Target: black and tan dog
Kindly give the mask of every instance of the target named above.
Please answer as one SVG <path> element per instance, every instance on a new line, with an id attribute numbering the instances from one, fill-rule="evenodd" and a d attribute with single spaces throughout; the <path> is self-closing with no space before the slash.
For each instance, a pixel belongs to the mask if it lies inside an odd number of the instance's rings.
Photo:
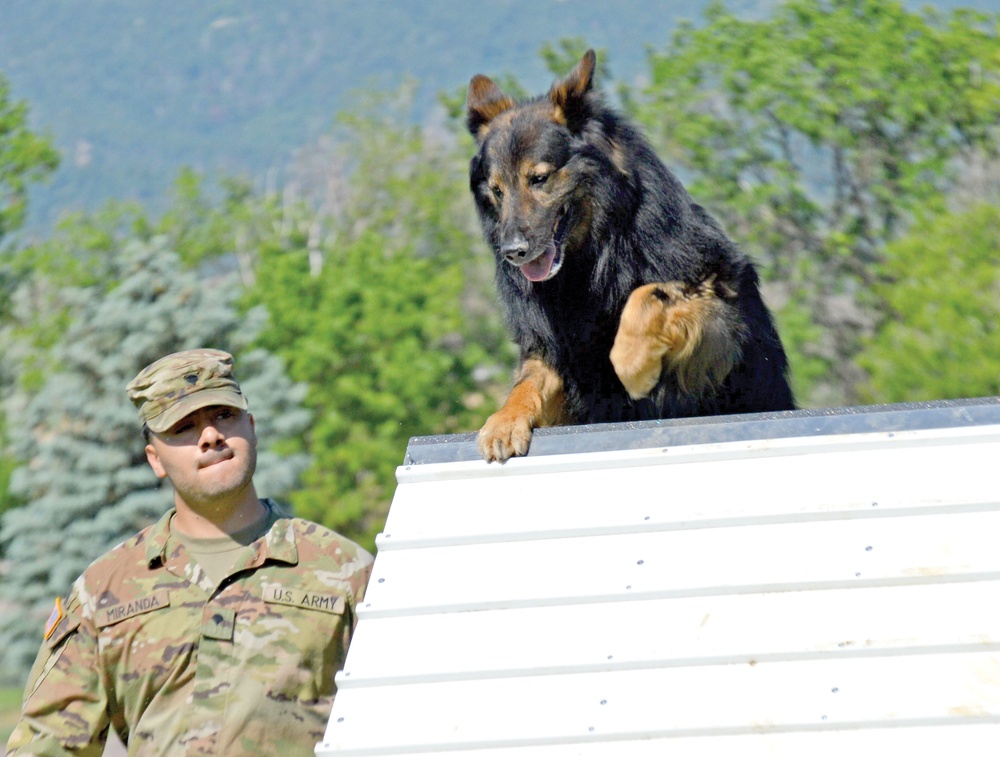
<path id="1" fill-rule="evenodd" d="M 634 126 L 603 104 L 592 86 L 596 57 L 590 50 L 570 73 L 544 96 L 518 104 L 482 74 L 472 78 L 467 96 L 467 126 L 479 143 L 471 163 L 470 182 L 486 239 L 496 256 L 496 283 L 509 331 L 521 350 L 516 382 L 504 406 L 488 419 L 479 435 L 479 447 L 487 462 L 526 454 L 534 427 L 570 423 L 608 422 L 792 409 L 785 352 L 760 295 L 754 265 L 690 196 Z"/>

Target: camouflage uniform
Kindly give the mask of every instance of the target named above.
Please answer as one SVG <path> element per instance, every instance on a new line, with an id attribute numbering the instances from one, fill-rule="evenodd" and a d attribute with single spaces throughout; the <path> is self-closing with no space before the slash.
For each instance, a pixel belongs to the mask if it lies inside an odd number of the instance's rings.
<path id="1" fill-rule="evenodd" d="M 10 738 L 6 755 L 101 755 L 110 725 L 124 738 L 131 755 L 208 755 L 311 754 L 323 735 L 335 692 L 334 673 L 342 667 L 373 558 L 356 544 L 316 524 L 282 515 L 270 500 L 262 500 L 268 512 L 260 527 L 263 535 L 250 544 L 216 586 L 193 559 L 169 524 L 174 511 L 95 561 L 74 584 L 65 606 L 59 599 L 45 629 L 45 640 L 29 678 L 21 718 Z M 158 435 L 201 408 L 222 405 L 245 411 L 249 405 L 232 373 L 233 356 L 218 350 L 196 348 L 166 356 L 143 369 L 126 388 L 143 425 Z"/>
<path id="2" fill-rule="evenodd" d="M 22 717 L 8 743 L 7 755 L 101 755 L 109 724 L 125 739 L 130 755 L 210 755 L 310 754 L 322 738 L 334 696 L 334 673 L 342 667 L 373 559 L 355 544 L 322 527 L 297 518 L 277 517 L 266 535 L 252 544 L 246 558 L 216 588 L 181 547 L 168 549 L 170 514 L 96 560 L 75 583 L 64 608 L 59 602 L 46 629 L 46 639 L 29 679 Z M 273 514 L 275 503 L 264 501 Z"/>

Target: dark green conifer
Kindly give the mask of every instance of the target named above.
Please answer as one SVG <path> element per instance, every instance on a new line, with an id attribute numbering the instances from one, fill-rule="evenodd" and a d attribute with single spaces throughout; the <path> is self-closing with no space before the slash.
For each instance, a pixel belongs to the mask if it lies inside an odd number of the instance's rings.
<path id="1" fill-rule="evenodd" d="M 7 401 L 8 433 L 14 456 L 23 463 L 14 471 L 11 487 L 27 504 L 5 513 L 0 524 L 0 541 L 8 564 L 0 590 L 0 601 L 9 605 L 0 616 L 2 668 L 24 671 L 36 654 L 44 622 L 56 596 L 65 596 L 73 580 L 102 552 L 157 519 L 173 502 L 170 485 L 157 479 L 147 465 L 136 415 L 123 390 L 140 368 L 170 352 L 200 346 L 217 347 L 235 353 L 237 374 L 250 400 L 261 442 L 256 483 L 261 496 L 281 496 L 293 486 L 307 462 L 304 456 L 283 456 L 274 451 L 281 438 L 303 433 L 309 415 L 300 406 L 305 388 L 289 381 L 279 360 L 265 351 L 246 349 L 264 323 L 260 310 L 242 318 L 233 305 L 239 290 L 228 275 L 210 277 L 185 268 L 161 238 L 150 242 L 132 241 L 111 250 L 110 277 L 97 287 L 67 287 L 60 295 L 69 306 L 69 324 L 42 364 L 33 360 L 30 351 L 12 352 L 19 385 Z"/>

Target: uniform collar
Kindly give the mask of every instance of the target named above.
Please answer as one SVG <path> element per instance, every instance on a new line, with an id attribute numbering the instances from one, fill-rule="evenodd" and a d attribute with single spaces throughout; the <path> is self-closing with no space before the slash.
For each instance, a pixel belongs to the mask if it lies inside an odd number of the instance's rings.
<path id="1" fill-rule="evenodd" d="M 265 498 L 261 500 L 269 512 L 269 517 L 272 521 L 272 525 L 263 538 L 259 539 L 254 543 L 257 547 L 257 556 L 254 567 L 270 560 L 288 563 L 293 565 L 298 563 L 298 556 L 296 542 L 296 536 L 292 518 L 286 514 L 282 510 L 273 500 Z"/>
<path id="2" fill-rule="evenodd" d="M 170 532 L 169 525 L 171 519 L 176 510 L 172 507 L 148 531 L 146 539 L 146 558 L 148 567 L 153 568 L 167 561 L 167 544 Z"/>
<path id="3" fill-rule="evenodd" d="M 295 531 L 292 519 L 284 514 L 273 500 L 265 498 L 260 501 L 268 510 L 272 525 L 264 536 L 253 543 L 256 550 L 250 567 L 256 567 L 269 560 L 297 564 L 298 560 Z M 172 557 L 168 553 L 168 544 L 170 533 L 170 521 L 176 510 L 172 507 L 150 529 L 147 535 L 146 558 L 148 567 L 153 568 L 167 563 Z"/>

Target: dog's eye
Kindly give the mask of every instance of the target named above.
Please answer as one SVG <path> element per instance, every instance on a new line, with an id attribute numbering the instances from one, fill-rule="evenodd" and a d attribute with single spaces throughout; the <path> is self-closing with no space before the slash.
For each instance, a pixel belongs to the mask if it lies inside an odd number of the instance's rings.
<path id="1" fill-rule="evenodd" d="M 533 187 L 539 187 L 543 185 L 549 179 L 549 174 L 537 174 L 539 175 L 534 175 L 529 178 L 529 185 Z"/>
<path id="2" fill-rule="evenodd" d="M 497 201 L 502 201 L 503 197 L 503 193 L 502 189 L 498 186 L 491 187 L 491 191 L 493 195 Z"/>

